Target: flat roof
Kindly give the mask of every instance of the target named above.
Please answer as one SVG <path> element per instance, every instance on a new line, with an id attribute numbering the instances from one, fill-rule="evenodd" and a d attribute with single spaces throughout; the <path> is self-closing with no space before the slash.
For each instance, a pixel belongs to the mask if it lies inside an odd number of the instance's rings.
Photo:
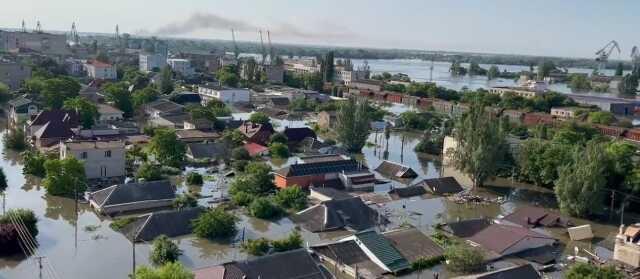
<path id="1" fill-rule="evenodd" d="M 96 149 L 122 148 L 125 146 L 124 142 L 120 140 L 106 140 L 102 141 L 86 140 L 80 141 L 68 141 L 63 143 L 67 149 L 73 150 Z"/>

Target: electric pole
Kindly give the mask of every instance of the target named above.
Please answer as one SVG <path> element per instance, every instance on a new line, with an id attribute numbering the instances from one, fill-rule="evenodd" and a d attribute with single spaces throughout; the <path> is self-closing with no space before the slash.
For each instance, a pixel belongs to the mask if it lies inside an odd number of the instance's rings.
<path id="1" fill-rule="evenodd" d="M 38 256 L 34 258 L 38 261 L 39 275 L 39 279 L 40 279 L 44 278 L 42 276 L 42 268 L 43 270 L 42 259 L 45 258 L 41 256 Z"/>

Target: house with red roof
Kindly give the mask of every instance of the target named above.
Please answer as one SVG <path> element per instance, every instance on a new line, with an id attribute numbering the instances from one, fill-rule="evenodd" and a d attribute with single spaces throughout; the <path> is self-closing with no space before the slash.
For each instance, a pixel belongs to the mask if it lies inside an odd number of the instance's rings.
<path id="1" fill-rule="evenodd" d="M 266 147 L 257 143 L 249 142 L 250 143 L 246 143 L 243 147 L 249 154 L 252 157 L 260 156 L 264 156 L 268 155 L 269 151 L 270 150 Z"/>

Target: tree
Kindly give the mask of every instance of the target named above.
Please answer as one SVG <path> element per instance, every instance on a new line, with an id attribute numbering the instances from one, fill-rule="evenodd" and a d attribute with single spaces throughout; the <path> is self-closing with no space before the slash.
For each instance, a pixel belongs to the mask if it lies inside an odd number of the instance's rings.
<path id="1" fill-rule="evenodd" d="M 275 158 L 282 158 L 284 159 L 289 157 L 289 150 L 287 145 L 282 143 L 274 142 L 276 143 L 271 143 L 269 146 L 269 151 L 272 157 Z"/>
<path id="2" fill-rule="evenodd" d="M 37 225 L 38 220 L 34 212 L 30 209 L 25 209 L 20 208 L 16 209 L 11 209 L 7 211 L 4 215 L 0 216 L 0 225 L 4 225 L 13 224 L 12 220 L 19 219 L 24 226 L 31 236 L 35 239 L 39 232 Z"/>
<path id="3" fill-rule="evenodd" d="M 558 177 L 558 168 L 571 159 L 571 146 L 562 144 L 550 144 L 549 142 L 538 139 L 529 139 L 522 144 L 518 156 L 518 165 L 520 174 L 526 181 L 530 181 L 540 186 L 551 185 Z"/>
<path id="4" fill-rule="evenodd" d="M 253 200 L 249 206 L 249 211 L 252 216 L 263 219 L 267 219 L 272 218 L 278 216 L 281 212 L 280 208 L 276 205 L 269 199 L 264 197 L 258 197 Z"/>
<path id="5" fill-rule="evenodd" d="M 502 162 L 505 156 L 506 147 L 504 136 L 500 130 L 498 122 L 485 112 L 484 106 L 476 99 L 471 105 L 469 112 L 462 117 L 458 119 L 453 135 L 458 144 L 456 148 L 450 153 L 453 165 L 458 169 L 470 175 L 474 188 L 483 185 L 484 181 L 497 173 L 500 162 Z"/>
<path id="6" fill-rule="evenodd" d="M 154 269 L 144 266 L 137 268 L 135 272 L 135 278 L 138 279 L 192 279 L 196 276 L 188 269 L 184 267 L 181 263 L 177 262 L 172 262 L 165 265 L 156 269 Z"/>
<path id="7" fill-rule="evenodd" d="M 69 110 L 75 111 L 79 114 L 82 125 L 84 129 L 89 129 L 93 126 L 95 122 L 99 117 L 99 113 L 96 105 L 90 102 L 82 97 L 75 97 L 64 101 L 63 108 Z"/>
<path id="8" fill-rule="evenodd" d="M 615 76 L 619 76 L 619 77 L 623 76 L 624 68 L 624 66 L 622 62 L 619 62 L 616 67 L 615 74 Z"/>
<path id="9" fill-rule="evenodd" d="M 177 137 L 174 130 L 168 129 L 157 129 L 149 144 L 149 150 L 161 164 L 174 167 L 178 167 L 183 160 L 185 152 L 185 146 Z"/>
<path id="10" fill-rule="evenodd" d="M 20 252 L 22 248 L 17 226 L 10 223 L 4 224 L 0 224 L 0 247 L 3 247 L 0 251 L 0 256 L 10 256 L 16 254 Z"/>
<path id="11" fill-rule="evenodd" d="M 8 186 L 7 179 L 3 169 L 1 167 L 0 170 L 0 193 L 4 192 Z"/>
<path id="12" fill-rule="evenodd" d="M 246 252 L 251 255 L 258 256 L 262 256 L 266 254 L 269 250 L 270 248 L 270 243 L 268 239 L 264 238 L 260 238 L 254 240 L 250 239 L 243 243 L 242 244 L 241 248 Z"/>
<path id="13" fill-rule="evenodd" d="M 595 111 L 593 112 L 589 112 L 588 115 L 588 120 L 590 123 L 597 124 L 609 125 L 615 121 L 616 119 L 613 113 L 605 111 Z"/>
<path id="14" fill-rule="evenodd" d="M 163 179 L 162 172 L 160 166 L 153 164 L 147 163 L 143 163 L 138 169 L 136 173 L 136 178 L 139 179 L 143 179 L 148 182 L 149 181 L 154 181 L 161 180 Z"/>
<path id="15" fill-rule="evenodd" d="M 197 198 L 193 195 L 188 193 L 184 193 L 184 194 L 177 195 L 177 196 L 173 203 L 173 207 L 177 209 L 181 209 L 185 208 L 196 207 L 198 206 L 198 202 Z"/>
<path id="16" fill-rule="evenodd" d="M 358 102 L 353 99 L 350 99 L 341 105 L 337 113 L 337 123 L 336 128 L 337 138 L 348 151 L 353 152 L 360 152 L 365 144 L 369 134 L 369 120 L 370 122 L 369 106 L 367 102 L 363 101 Z"/>
<path id="17" fill-rule="evenodd" d="M 231 115 L 231 111 L 223 102 L 216 100 L 211 100 L 204 106 L 197 105 L 189 107 L 188 109 L 191 115 L 195 119 L 206 119 L 213 122 L 217 122 L 217 117 L 223 117 Z"/>
<path id="18" fill-rule="evenodd" d="M 556 69 L 556 67 L 553 61 L 542 61 L 538 66 L 538 79 L 542 80 L 543 79 L 546 77 L 548 77 L 551 71 Z"/>
<path id="19" fill-rule="evenodd" d="M 193 231 L 198 237 L 210 239 L 226 238 L 235 235 L 237 230 L 236 226 L 237 218 L 233 215 L 224 211 L 222 208 L 218 207 L 218 208 L 206 211 L 193 221 Z"/>
<path id="20" fill-rule="evenodd" d="M 252 203 L 254 197 L 255 196 L 243 191 L 239 191 L 234 193 L 231 197 L 232 202 L 237 205 L 240 206 L 246 206 Z"/>
<path id="21" fill-rule="evenodd" d="M 150 253 L 150 260 L 154 265 L 158 266 L 162 266 L 166 264 L 178 261 L 178 257 L 183 254 L 180 248 L 165 235 L 160 235 L 153 241 L 152 245 L 152 249 Z"/>
<path id="22" fill-rule="evenodd" d="M 334 51 L 330 51 L 326 53 L 321 62 L 321 66 L 322 80 L 324 82 L 331 82 L 333 81 L 335 68 L 334 67 Z"/>
<path id="23" fill-rule="evenodd" d="M 274 133 L 270 138 L 270 143 L 277 143 L 286 144 L 288 143 L 288 139 L 284 133 Z"/>
<path id="24" fill-rule="evenodd" d="M 189 185 L 202 185 L 203 183 L 203 176 L 196 172 L 190 172 L 187 174 L 186 181 Z"/>
<path id="25" fill-rule="evenodd" d="M 277 192 L 274 198 L 275 202 L 281 206 L 287 208 L 297 210 L 301 210 L 305 208 L 307 203 L 307 195 L 298 185 L 293 185 L 293 186 L 282 189 Z"/>
<path id="26" fill-rule="evenodd" d="M 216 77 L 222 85 L 227 86 L 233 87 L 237 87 L 238 84 L 240 79 L 239 78 L 236 69 L 236 67 L 232 65 L 226 65 L 221 69 L 216 72 Z"/>
<path id="27" fill-rule="evenodd" d="M 270 122 L 270 118 L 265 114 L 261 112 L 255 112 L 254 114 L 253 112 L 249 118 L 249 121 L 255 124 L 267 124 Z"/>
<path id="28" fill-rule="evenodd" d="M 160 92 L 163 94 L 168 94 L 172 92 L 173 92 L 174 88 L 173 78 L 173 74 L 172 70 L 169 66 L 165 66 L 161 71 L 160 76 Z"/>
<path id="29" fill-rule="evenodd" d="M 609 266 L 601 267 L 590 264 L 581 263 L 577 263 L 572 265 L 566 273 L 564 278 L 569 279 L 621 279 L 625 278 L 624 274 L 616 270 L 615 266 Z"/>
<path id="30" fill-rule="evenodd" d="M 271 173 L 271 167 L 265 163 L 259 162 L 250 162 L 245 168 L 245 172 L 239 175 L 231 182 L 230 191 L 231 195 L 233 195 L 237 192 L 245 192 L 254 195 L 262 195 L 271 192 L 275 190 L 275 185 L 273 182 L 273 176 Z"/>
<path id="31" fill-rule="evenodd" d="M 125 117 L 131 117 L 133 114 L 133 107 L 131 94 L 128 90 L 126 83 L 122 82 L 112 83 L 106 85 L 103 90 L 106 94 L 107 100 L 114 102 L 115 106 L 119 109 L 124 113 Z"/>
<path id="32" fill-rule="evenodd" d="M 498 67 L 494 65 L 492 65 L 489 69 L 487 73 L 487 78 L 490 80 L 494 79 L 498 77 L 499 77 L 500 73 Z"/>
<path id="33" fill-rule="evenodd" d="M 13 150 L 20 151 L 25 150 L 27 146 L 26 137 L 23 129 L 19 127 L 17 127 L 17 128 L 9 130 L 4 136 L 3 138 L 5 146 L 6 147 Z"/>
<path id="34" fill-rule="evenodd" d="M 76 193 L 83 193 L 86 188 L 86 178 L 83 163 L 76 159 L 71 157 L 62 160 L 54 159 L 47 160 L 44 164 L 46 175 L 43 181 L 43 185 L 46 189 L 48 194 L 56 196 L 72 196 Z"/>
<path id="35" fill-rule="evenodd" d="M 0 83 L 0 102 L 4 103 L 4 102 L 8 101 L 11 97 L 10 92 L 10 88 L 5 84 L 1 82 Z"/>
<path id="36" fill-rule="evenodd" d="M 634 95 L 636 94 L 639 82 L 638 81 L 639 76 L 636 74 L 628 74 L 623 77 L 622 81 L 618 84 L 618 89 L 621 94 L 630 95 Z"/>
<path id="37" fill-rule="evenodd" d="M 466 246 L 462 244 L 448 246 L 445 250 L 445 257 L 447 260 L 446 268 L 451 271 L 465 273 L 470 273 L 478 270 L 481 268 L 484 261 L 484 255 L 479 250 Z"/>
<path id="38" fill-rule="evenodd" d="M 592 89 L 591 83 L 588 78 L 585 74 L 581 74 L 575 73 L 569 75 L 569 82 L 568 86 L 573 90 L 578 91 L 587 91 Z"/>
<path id="39" fill-rule="evenodd" d="M 242 160 L 250 160 L 251 158 L 251 157 L 248 151 L 243 147 L 237 147 L 232 150 L 232 156 L 231 154 L 232 159 L 237 161 Z"/>
<path id="40" fill-rule="evenodd" d="M 43 177 L 46 175 L 46 171 L 44 165 L 47 159 L 47 157 L 37 152 L 30 151 L 26 151 L 23 155 L 24 165 L 23 169 L 23 173 L 27 175 L 32 175 L 38 177 Z"/>
<path id="41" fill-rule="evenodd" d="M 603 195 L 602 191 L 606 186 L 605 172 L 607 167 L 606 156 L 602 151 L 604 148 L 601 143 L 590 141 L 585 148 L 575 147 L 571 154 L 572 159 L 571 162 L 559 168 L 559 176 L 556 181 L 555 192 L 561 211 L 567 214 L 582 217 L 597 213 L 601 210 Z"/>
<path id="42" fill-rule="evenodd" d="M 293 231 L 289 236 L 283 239 L 272 241 L 272 245 L 274 249 L 275 252 L 281 252 L 293 250 L 301 248 L 303 243 L 303 239 L 298 231 Z"/>
<path id="43" fill-rule="evenodd" d="M 52 109 L 60 109 L 63 105 L 66 100 L 77 96 L 82 86 L 76 81 L 70 77 L 63 77 L 53 78 L 45 80 L 42 85 L 41 92 L 44 98 L 46 106 Z"/>
<path id="44" fill-rule="evenodd" d="M 143 89 L 134 91 L 132 95 L 132 103 L 135 108 L 138 108 L 145 104 L 149 103 L 156 100 L 158 98 L 159 94 L 153 87 L 149 86 Z"/>

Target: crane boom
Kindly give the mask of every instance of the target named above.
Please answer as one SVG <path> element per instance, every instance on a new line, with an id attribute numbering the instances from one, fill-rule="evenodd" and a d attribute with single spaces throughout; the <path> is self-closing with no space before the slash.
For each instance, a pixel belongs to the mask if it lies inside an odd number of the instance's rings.
<path id="1" fill-rule="evenodd" d="M 631 58 L 634 66 L 636 66 L 640 64 L 640 49 L 636 46 L 635 45 L 632 49 L 631 54 Z"/>
<path id="2" fill-rule="evenodd" d="M 270 64 L 273 64 L 274 62 L 275 53 L 273 48 L 270 36 L 270 32 L 271 31 L 267 30 L 268 43 L 269 47 L 269 58 Z"/>
<path id="3" fill-rule="evenodd" d="M 239 57 L 239 50 L 238 46 L 236 42 L 235 33 L 234 29 L 231 29 L 232 38 L 234 50 L 234 55 L 236 59 Z"/>
<path id="4" fill-rule="evenodd" d="M 260 42 L 261 48 L 261 52 L 262 56 L 261 65 L 263 65 L 265 64 L 266 56 L 266 52 L 264 44 L 262 30 L 259 30 Z"/>
<path id="5" fill-rule="evenodd" d="M 598 70 L 602 70 L 606 68 L 606 65 L 610 56 L 614 50 L 617 50 L 619 54 L 621 51 L 618 42 L 614 40 L 612 40 L 603 47 L 596 52 L 595 54 L 597 55 L 596 60 L 598 63 Z"/>

